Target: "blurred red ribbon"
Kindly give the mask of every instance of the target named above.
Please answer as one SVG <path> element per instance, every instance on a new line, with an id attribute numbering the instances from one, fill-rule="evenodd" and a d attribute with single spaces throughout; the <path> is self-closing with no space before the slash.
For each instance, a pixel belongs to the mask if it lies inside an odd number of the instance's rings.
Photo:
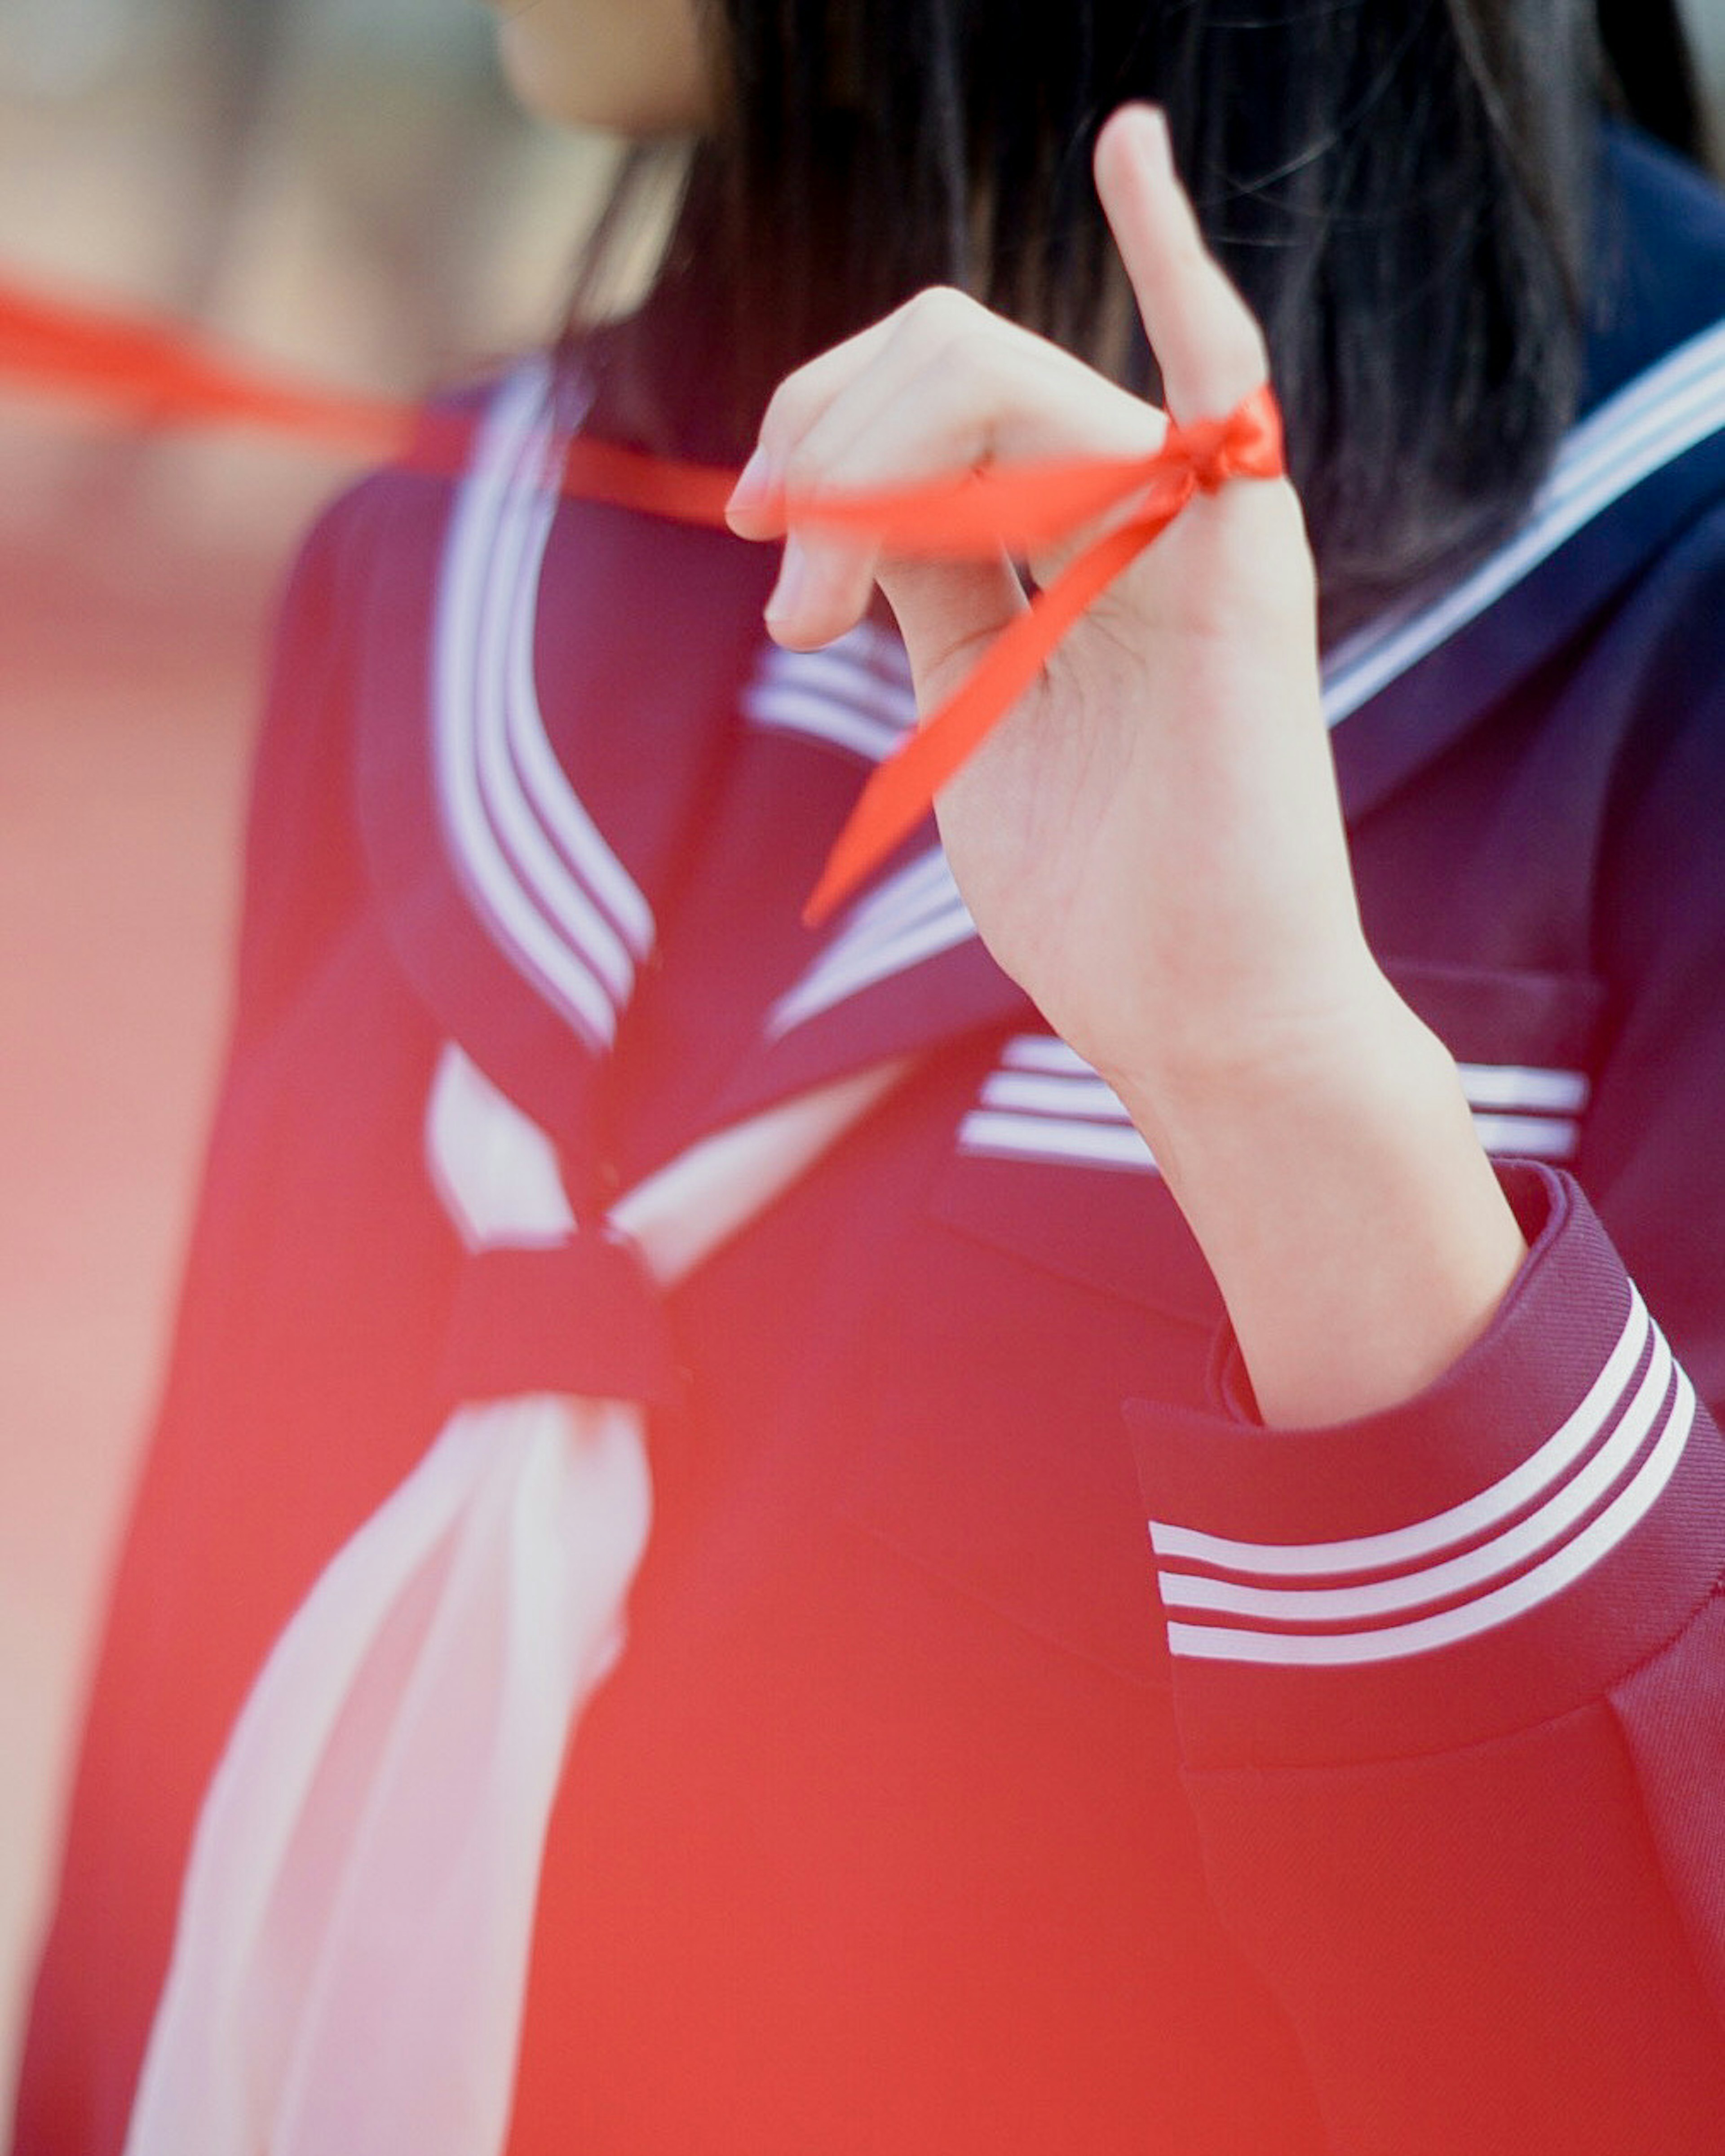
<path id="1" fill-rule="evenodd" d="M 874 772 L 838 838 L 804 913 L 812 924 L 827 918 L 924 817 L 937 794 L 1034 681 L 1050 654 L 1094 598 L 1201 493 L 1214 493 L 1235 477 L 1276 478 L 1285 470 L 1281 416 L 1266 385 L 1224 417 L 1171 427 L 1159 451 L 1146 459 L 1069 460 L 983 469 L 851 495 L 779 496 L 770 505 L 775 535 L 796 524 L 857 536 L 890 552 L 933 558 L 1023 557 L 1111 516 L 1120 519 L 1077 556 L 1001 635 L 957 692 Z M 143 424 L 244 424 L 315 441 L 342 452 L 454 474 L 465 462 L 473 423 L 398 399 L 327 391 L 293 382 L 223 352 L 176 325 L 48 298 L 0 281 L 0 378 L 41 392 L 112 408 Z M 570 444 L 560 482 L 564 491 L 645 513 L 721 528 L 736 475 L 579 438 Z"/>

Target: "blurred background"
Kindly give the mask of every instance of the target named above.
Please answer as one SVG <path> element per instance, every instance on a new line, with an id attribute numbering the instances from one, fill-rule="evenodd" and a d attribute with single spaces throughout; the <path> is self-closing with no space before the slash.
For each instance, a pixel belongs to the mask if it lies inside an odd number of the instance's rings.
<path id="1" fill-rule="evenodd" d="M 54 1820 L 103 1576 L 152 1396 L 222 1028 L 244 768 L 272 598 L 297 531 L 344 476 L 339 461 L 235 434 L 138 434 L 0 387 L 0 2121 L 7 2118 L 17 2015 L 53 1852 Z M 613 146 L 541 130 L 514 112 L 495 79 L 489 23 L 471 0 L 0 0 L 0 279 L 191 318 L 240 348 L 328 383 L 413 394 L 546 333 L 556 321 L 575 248 L 611 169 Z M 1725 0 L 1686 0 L 1722 143 L 1725 140 Z"/>
<path id="2" fill-rule="evenodd" d="M 345 475 L 341 462 L 239 433 L 139 434 L 0 386 L 0 2123 L 8 2118 L 17 2012 L 46 1882 L 66 1749 L 105 1566 L 154 1388 L 223 1022 L 244 769 L 273 598 L 298 531 Z M 0 0 L 0 280 L 193 318 L 227 341 L 319 382 L 413 394 L 543 334 L 556 322 L 573 253 L 615 153 L 604 141 L 557 136 L 520 117 L 495 80 L 490 23 L 472 0 Z"/>

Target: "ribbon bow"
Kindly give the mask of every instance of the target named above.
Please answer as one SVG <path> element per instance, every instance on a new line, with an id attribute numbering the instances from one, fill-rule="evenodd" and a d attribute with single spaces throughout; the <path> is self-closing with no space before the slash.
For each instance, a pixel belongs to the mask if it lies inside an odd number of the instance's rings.
<path id="1" fill-rule="evenodd" d="M 893 551 L 932 559 L 1026 555 L 1125 511 L 999 638 L 959 690 L 875 772 L 835 843 L 804 912 L 811 924 L 826 918 L 926 814 L 937 793 L 1032 683 L 1051 651 L 1102 590 L 1201 493 L 1214 494 L 1235 477 L 1276 478 L 1285 471 L 1281 424 L 1273 393 L 1266 384 L 1225 416 L 1171 425 L 1160 450 L 1147 459 L 1065 460 L 962 473 L 901 487 L 812 499 L 782 495 L 772 506 L 778 534 L 798 523 L 866 536 Z M 0 284 L 0 376 L 150 418 L 243 422 L 365 454 L 400 456 L 418 468 L 456 472 L 467 461 L 469 422 L 383 398 L 340 394 L 283 381 L 202 343 L 181 327 L 73 305 Z M 559 480 L 564 491 L 648 514 L 721 528 L 736 475 L 579 439 L 570 446 Z"/>

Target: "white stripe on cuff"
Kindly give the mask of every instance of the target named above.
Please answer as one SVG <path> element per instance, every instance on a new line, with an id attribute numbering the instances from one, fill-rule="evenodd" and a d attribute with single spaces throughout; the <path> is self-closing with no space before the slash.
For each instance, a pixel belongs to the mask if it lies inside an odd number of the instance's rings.
<path id="1" fill-rule="evenodd" d="M 1678 1368 L 1674 1397 L 1659 1440 L 1633 1479 L 1582 1532 L 1543 1561 L 1486 1594 L 1431 1616 L 1364 1632 L 1300 1635 L 1173 1623 L 1168 1627 L 1170 1651 L 1189 1658 L 1235 1661 L 1284 1666 L 1343 1666 L 1401 1659 L 1475 1637 L 1512 1620 L 1580 1580 L 1616 1548 L 1655 1505 L 1680 1461 L 1695 1419 L 1696 1395 L 1687 1376 Z"/>
<path id="2" fill-rule="evenodd" d="M 1628 1389 L 1653 1329 L 1645 1304 L 1631 1286 L 1630 1310 L 1620 1337 L 1582 1401 L 1554 1433 L 1516 1468 L 1467 1501 L 1400 1528 L 1371 1535 L 1308 1543 L 1276 1544 L 1234 1539 L 1157 1520 L 1151 1522 L 1152 1544 L 1159 1558 L 1184 1558 L 1224 1569 L 1281 1578 L 1389 1571 L 1461 1544 L 1507 1521 L 1565 1476 L 1598 1440 Z"/>
<path id="3" fill-rule="evenodd" d="M 1357 1586 L 1266 1589 L 1203 1575 L 1164 1571 L 1159 1576 L 1164 1605 L 1292 1624 L 1323 1624 L 1367 1619 L 1444 1601 L 1524 1566 L 1532 1556 L 1566 1538 L 1630 1468 L 1670 1391 L 1672 1364 L 1669 1347 L 1656 1331 L 1654 1353 L 1630 1406 L 1608 1440 L 1543 1504 L 1497 1535 L 1442 1562 Z"/>

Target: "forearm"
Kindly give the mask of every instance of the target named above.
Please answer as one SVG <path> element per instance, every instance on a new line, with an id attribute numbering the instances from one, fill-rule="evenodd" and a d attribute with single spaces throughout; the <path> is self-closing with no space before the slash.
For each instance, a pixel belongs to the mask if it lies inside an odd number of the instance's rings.
<path id="1" fill-rule="evenodd" d="M 1524 1239 L 1475 1133 L 1459 1078 L 1447 1052 L 1366 961 L 1320 1034 L 1179 1071 L 1110 1075 L 1148 1142 L 1218 1281 L 1264 1420 L 1279 1425 L 1333 1422 L 1389 1408 L 1429 1384 L 1483 1332 L 1526 1254 Z"/>

